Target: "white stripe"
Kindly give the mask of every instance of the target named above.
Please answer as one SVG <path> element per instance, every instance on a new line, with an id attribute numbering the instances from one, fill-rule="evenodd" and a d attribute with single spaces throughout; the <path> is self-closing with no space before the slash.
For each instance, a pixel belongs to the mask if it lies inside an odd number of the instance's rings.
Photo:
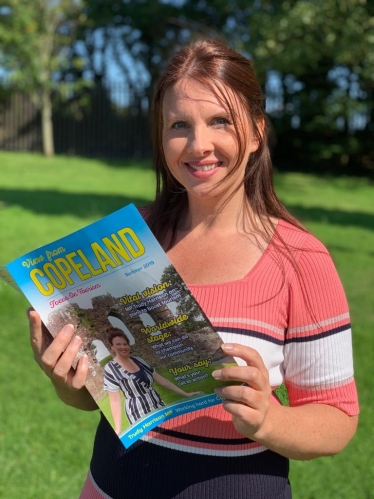
<path id="1" fill-rule="evenodd" d="M 302 326 L 288 329 L 288 334 L 298 333 L 308 331 L 314 329 L 315 329 L 319 326 L 324 326 L 349 318 L 349 313 L 346 313 L 341 315 L 321 321 L 306 326 Z"/>
<path id="2" fill-rule="evenodd" d="M 153 437 L 149 435 L 144 435 L 146 436 L 141 437 L 141 440 L 163 447 L 195 454 L 216 456 L 225 457 L 232 457 L 245 456 L 260 453 L 269 450 L 263 446 L 257 447 L 250 449 L 234 450 L 230 450 L 198 448 L 193 447 L 186 445 L 178 444 L 171 442 L 160 440 L 156 437 Z"/>
<path id="3" fill-rule="evenodd" d="M 323 388 L 324 390 L 331 389 L 336 389 L 342 386 L 346 386 L 350 384 L 350 383 L 354 381 L 354 377 L 353 377 L 340 381 L 334 381 L 336 382 L 330 384 L 326 383 L 324 384 Z M 321 387 L 319 386 L 300 386 L 302 387 L 292 384 L 294 383 L 289 383 L 290 388 L 291 387 L 295 387 L 297 389 L 301 389 L 305 391 L 313 391 L 321 389 Z"/>
<path id="4" fill-rule="evenodd" d="M 269 379 L 271 386 L 277 386 L 281 385 L 284 379 L 283 365 L 284 357 L 283 346 L 272 343 L 265 339 L 248 336 L 237 333 L 229 333 L 220 331 L 218 326 L 217 331 L 224 343 L 237 343 L 255 349 L 263 359 L 265 365 L 269 372 Z M 246 362 L 240 358 L 236 357 L 235 358 L 236 363 L 241 366 L 246 365 Z"/>
<path id="5" fill-rule="evenodd" d="M 306 388 L 311 387 L 316 387 L 325 388 L 340 385 L 342 381 L 351 379 L 353 375 L 351 332 L 350 329 L 338 333 L 338 334 L 321 338 L 312 342 L 289 343 L 284 350 L 284 366 L 285 378 L 293 384 Z"/>
<path id="6" fill-rule="evenodd" d="M 250 319 L 242 318 L 209 318 L 212 323 L 220 322 L 218 323 L 238 323 L 251 325 L 265 328 L 278 334 L 283 336 L 284 334 L 284 330 L 276 327 L 270 324 L 260 321 Z"/>

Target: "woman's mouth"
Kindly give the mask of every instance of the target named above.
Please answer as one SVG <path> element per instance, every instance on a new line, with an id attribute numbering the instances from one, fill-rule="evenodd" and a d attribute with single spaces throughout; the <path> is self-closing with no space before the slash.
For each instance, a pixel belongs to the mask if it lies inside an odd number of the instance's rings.
<path id="1" fill-rule="evenodd" d="M 202 166 L 195 165 L 188 163 L 185 164 L 193 169 L 193 170 L 198 171 L 209 171 L 214 169 L 215 168 L 219 167 L 222 163 L 223 162 L 216 162 L 216 163 L 201 165 Z"/>

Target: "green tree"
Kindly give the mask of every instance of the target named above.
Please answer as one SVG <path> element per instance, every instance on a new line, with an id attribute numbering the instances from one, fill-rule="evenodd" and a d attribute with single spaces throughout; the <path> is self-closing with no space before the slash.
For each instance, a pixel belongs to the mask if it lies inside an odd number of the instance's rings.
<path id="1" fill-rule="evenodd" d="M 147 107 L 154 83 L 171 53 L 185 42 L 200 37 L 213 37 L 225 41 L 238 50 L 253 59 L 256 72 L 267 91 L 275 80 L 275 95 L 270 95 L 269 111 L 279 138 L 275 153 L 286 154 L 288 163 L 294 157 L 297 163 L 308 161 L 316 166 L 334 165 L 338 168 L 351 163 L 362 168 L 374 168 L 374 158 L 368 151 L 372 130 L 374 103 L 374 3 L 368 0 L 185 0 L 180 2 L 155 0 L 114 1 L 86 0 L 86 10 L 90 27 L 84 31 L 90 55 L 111 47 L 112 52 L 128 83 L 135 113 Z M 101 34 L 99 43 L 93 43 L 97 32 Z"/>
<path id="2" fill-rule="evenodd" d="M 74 41 L 77 28 L 80 22 L 84 21 L 80 0 L 9 0 L 0 2 L 0 64 L 9 71 L 9 76 L 18 89 L 22 90 L 30 95 L 37 107 L 41 111 L 42 125 L 43 150 L 45 155 L 50 156 L 54 154 L 52 115 L 52 92 L 67 93 L 71 88 L 71 84 L 59 81 L 59 75 L 68 61 L 70 48 Z"/>
<path id="3" fill-rule="evenodd" d="M 134 112 L 141 112 L 141 108 L 147 108 L 153 92 L 154 84 L 171 54 L 183 44 L 197 37 L 208 36 L 224 39 L 221 29 L 227 22 L 228 18 L 232 16 L 230 7 L 233 2 L 225 0 L 212 0 L 209 4 L 188 0 L 181 2 L 158 0 L 109 1 L 95 0 L 85 0 L 87 20 L 80 39 L 85 43 L 86 69 L 94 74 L 96 79 L 101 79 L 107 70 L 108 53 L 120 70 L 129 88 Z"/>
<path id="4" fill-rule="evenodd" d="M 250 38 L 241 46 L 253 55 L 256 69 L 264 83 L 270 70 L 278 76 L 278 109 L 272 112 L 276 127 L 281 133 L 281 140 L 285 145 L 284 150 L 302 151 L 299 159 L 311 158 L 315 165 L 335 164 L 340 168 L 352 163 L 355 167 L 374 169 L 374 156 L 368 159 L 369 138 L 373 131 L 374 103 L 374 3 L 368 0 L 303 0 L 287 1 L 263 0 L 248 19 Z"/>
<path id="5" fill-rule="evenodd" d="M 197 325 L 206 326 L 205 319 L 199 306 L 189 290 L 173 266 L 173 264 L 165 268 L 161 278 L 161 282 L 170 282 L 173 288 L 179 292 L 180 298 L 178 298 L 177 313 L 180 314 L 185 314 L 188 316 L 188 320 L 184 322 L 180 325 L 188 331 L 192 330 L 196 330 Z"/>

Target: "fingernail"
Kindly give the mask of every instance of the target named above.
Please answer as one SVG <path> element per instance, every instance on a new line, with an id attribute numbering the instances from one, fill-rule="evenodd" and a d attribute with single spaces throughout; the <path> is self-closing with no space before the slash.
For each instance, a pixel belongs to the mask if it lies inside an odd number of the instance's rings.
<path id="1" fill-rule="evenodd" d="M 86 366 L 88 363 L 88 358 L 87 354 L 84 354 L 81 358 L 81 360 L 82 366 Z"/>
<path id="2" fill-rule="evenodd" d="M 65 326 L 64 327 L 62 331 L 63 331 L 64 336 L 71 336 L 71 335 L 74 331 L 74 326 L 71 324 L 69 324 Z"/>
<path id="3" fill-rule="evenodd" d="M 222 397 L 222 388 L 215 388 L 214 391 L 216 396 L 223 401 L 225 400 L 224 397 L 223 395 Z"/>
<path id="4" fill-rule="evenodd" d="M 234 349 L 234 345 L 233 345 L 229 343 L 225 343 L 227 344 L 222 344 L 221 347 L 224 351 L 232 351 Z"/>
<path id="5" fill-rule="evenodd" d="M 81 338 L 78 336 L 74 336 L 71 342 L 72 345 L 74 346 L 78 346 L 81 342 Z"/>
<path id="6" fill-rule="evenodd" d="M 212 376 L 216 379 L 221 379 L 222 374 L 222 370 L 217 370 L 212 372 Z"/>

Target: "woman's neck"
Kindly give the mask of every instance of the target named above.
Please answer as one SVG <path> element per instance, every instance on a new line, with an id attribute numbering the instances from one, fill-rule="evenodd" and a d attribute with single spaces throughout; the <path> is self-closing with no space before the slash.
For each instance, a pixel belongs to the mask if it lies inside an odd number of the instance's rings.
<path id="1" fill-rule="evenodd" d="M 194 232 L 198 233 L 219 231 L 235 228 L 244 228 L 248 223 L 248 215 L 251 211 L 247 200 L 242 196 L 237 194 L 230 199 L 224 202 L 213 199 L 205 200 L 207 199 L 190 198 L 188 202 L 188 208 L 181 221 L 179 228 L 179 232 Z"/>
<path id="2" fill-rule="evenodd" d="M 124 367 L 129 367 L 134 365 L 134 361 L 132 360 L 130 356 L 124 357 L 120 355 L 116 355 L 114 358 L 115 361 L 119 364 Z"/>

